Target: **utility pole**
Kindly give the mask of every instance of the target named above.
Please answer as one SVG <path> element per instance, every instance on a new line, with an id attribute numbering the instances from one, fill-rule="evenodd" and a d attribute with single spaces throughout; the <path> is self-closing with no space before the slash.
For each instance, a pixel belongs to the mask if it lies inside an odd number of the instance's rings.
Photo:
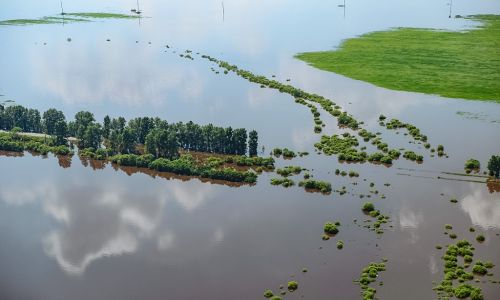
<path id="1" fill-rule="evenodd" d="M 60 0 L 61 11 L 61 15 L 62 15 L 66 14 L 64 12 L 62 0 Z"/>
<path id="2" fill-rule="evenodd" d="M 224 2 L 223 1 L 221 2 L 222 6 L 223 18 L 223 22 L 225 19 L 225 13 Z"/>
<path id="3" fill-rule="evenodd" d="M 449 3 L 450 7 L 449 14 L 449 19 L 450 17 L 451 19 L 452 11 L 453 0 L 450 0 L 450 5 Z"/>

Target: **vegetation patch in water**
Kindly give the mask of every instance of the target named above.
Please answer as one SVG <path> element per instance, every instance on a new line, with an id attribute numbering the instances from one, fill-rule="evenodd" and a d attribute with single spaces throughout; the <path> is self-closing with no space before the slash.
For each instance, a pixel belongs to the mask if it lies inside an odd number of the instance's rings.
<path id="1" fill-rule="evenodd" d="M 384 262 L 380 263 L 375 263 L 371 262 L 368 266 L 363 269 L 359 279 L 354 281 L 361 286 L 362 291 L 361 293 L 363 300 L 369 300 L 376 299 L 375 294 L 376 296 L 376 289 L 372 287 L 372 283 L 376 282 L 379 277 L 379 273 L 386 270 L 386 266 Z"/>
<path id="2" fill-rule="evenodd" d="M 310 179 L 306 179 L 299 182 L 299 186 L 303 187 L 307 190 L 314 191 L 318 191 L 322 193 L 327 194 L 331 192 L 332 190 L 331 184 L 327 182 L 318 180 Z"/>
<path id="3" fill-rule="evenodd" d="M 452 31 L 406 28 L 400 28 L 393 30 L 369 33 L 357 38 L 347 40 L 342 43 L 338 50 L 319 52 L 302 53 L 295 56 L 317 68 L 341 74 L 355 79 L 367 81 L 379 86 L 391 89 L 436 94 L 446 97 L 457 98 L 500 101 L 500 72 L 500 54 L 496 43 L 500 26 L 500 16 L 494 15 L 477 15 L 468 18 L 483 23 L 476 29 L 469 29 L 465 31 Z M 408 69 L 408 65 L 414 66 Z"/>
<path id="4" fill-rule="evenodd" d="M 292 179 L 286 178 L 272 178 L 270 182 L 272 186 L 273 185 L 280 185 L 287 188 L 295 185 L 295 183 Z"/>
<path id="5" fill-rule="evenodd" d="M 464 167 L 467 174 L 473 171 L 477 173 L 480 169 L 480 163 L 478 160 L 471 158 L 472 159 L 468 159 L 465 163 L 465 165 Z"/>
<path id="6" fill-rule="evenodd" d="M 95 19 L 133 19 L 140 18 L 140 16 L 114 13 L 93 13 L 65 13 L 64 15 L 52 16 L 48 16 L 37 19 L 20 19 L 4 20 L 0 21 L 0 25 L 9 26 L 25 26 L 30 25 L 53 24 L 58 24 L 80 22 L 91 22 Z"/>
<path id="7" fill-rule="evenodd" d="M 59 145 L 56 143 L 56 139 L 50 136 L 44 137 L 39 137 L 20 134 L 21 128 L 15 127 L 9 132 L 0 132 L 0 150 L 5 151 L 20 152 L 27 151 L 31 151 L 35 153 L 44 155 L 51 153 L 58 155 L 72 155 L 73 153 L 68 146 L 64 145 Z"/>
<path id="8" fill-rule="evenodd" d="M 295 174 L 296 175 L 301 173 L 303 169 L 302 167 L 296 166 L 287 166 L 285 167 L 276 169 L 276 173 L 284 177 L 287 177 Z"/>
<path id="9" fill-rule="evenodd" d="M 442 281 L 432 288 L 438 293 L 438 299 L 447 299 L 454 297 L 461 299 L 469 298 L 473 300 L 481 300 L 484 298 L 480 287 L 468 283 L 475 279 L 474 273 L 480 276 L 488 273 L 488 267 L 493 268 L 493 264 L 489 263 L 489 264 L 477 260 L 472 269 L 472 273 L 465 271 L 473 259 L 474 253 L 474 248 L 470 242 L 466 240 L 460 240 L 454 244 L 448 245 L 442 258 L 444 267 L 444 276 Z M 456 280 L 459 284 L 455 285 Z"/>

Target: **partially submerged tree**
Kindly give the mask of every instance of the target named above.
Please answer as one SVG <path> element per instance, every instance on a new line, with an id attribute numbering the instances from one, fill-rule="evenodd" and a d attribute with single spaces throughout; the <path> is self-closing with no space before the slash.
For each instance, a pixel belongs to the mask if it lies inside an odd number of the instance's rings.
<path id="1" fill-rule="evenodd" d="M 494 176 L 495 178 L 499 178 L 500 176 L 500 155 L 493 155 L 490 159 L 488 163 L 488 168 L 490 176 Z"/>

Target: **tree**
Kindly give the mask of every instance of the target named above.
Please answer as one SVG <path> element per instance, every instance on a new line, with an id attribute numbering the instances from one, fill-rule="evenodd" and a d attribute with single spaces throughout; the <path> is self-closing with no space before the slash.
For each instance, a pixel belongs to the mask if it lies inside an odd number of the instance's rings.
<path id="1" fill-rule="evenodd" d="M 59 145 L 66 145 L 67 143 L 66 136 L 67 138 L 68 131 L 68 127 L 65 121 L 64 120 L 60 120 L 55 124 L 54 133 L 56 140 L 56 144 Z"/>
<path id="2" fill-rule="evenodd" d="M 249 156 L 257 156 L 258 140 L 258 133 L 254 130 L 253 130 L 249 132 L 248 149 L 249 147 Z"/>
<path id="3" fill-rule="evenodd" d="M 247 151 L 247 134 L 246 129 L 242 128 L 238 129 L 235 129 L 233 133 L 233 140 L 234 154 L 241 155 L 245 155 Z"/>
<path id="4" fill-rule="evenodd" d="M 162 129 L 156 128 L 151 131 L 146 137 L 146 151 L 156 157 L 168 158 L 169 159 L 174 159 L 179 157 L 179 151 L 178 153 L 179 143 L 175 131 L 171 129 Z"/>
<path id="5" fill-rule="evenodd" d="M 111 120 L 109 116 L 107 114 L 104 118 L 103 123 L 103 137 L 107 139 L 109 139 L 110 132 L 111 128 Z"/>
<path id="6" fill-rule="evenodd" d="M 26 130 L 30 132 L 33 132 L 38 133 L 42 132 L 42 128 L 40 112 L 38 110 L 34 109 L 28 109 L 27 114 L 27 126 Z"/>
<path id="7" fill-rule="evenodd" d="M 80 144 L 81 148 L 92 148 L 97 149 L 100 147 L 101 141 L 101 129 L 99 124 L 89 124 L 91 125 L 87 126 L 80 140 Z"/>
<path id="8" fill-rule="evenodd" d="M 5 128 L 3 129 L 9 130 L 13 128 L 13 127 L 17 127 L 21 128 L 22 131 L 27 131 L 28 125 L 28 110 L 25 108 L 19 105 L 15 105 L 13 106 L 9 106 L 5 109 L 4 113 L 6 124 Z"/>
<path id="9" fill-rule="evenodd" d="M 500 176 L 500 155 L 493 155 L 490 159 L 488 163 L 488 168 L 490 175 L 490 176 L 494 176 L 495 178 L 499 178 Z"/>
<path id="10" fill-rule="evenodd" d="M 54 135 L 55 133 L 55 124 L 60 121 L 61 121 L 65 122 L 65 118 L 64 113 L 53 108 L 51 108 L 43 113 L 43 128 L 45 133 L 49 135 Z"/>
<path id="11" fill-rule="evenodd" d="M 133 133 L 133 131 L 130 127 L 126 127 L 120 135 L 121 147 L 121 153 L 134 153 L 135 151 L 135 143 L 136 139 Z"/>
<path id="12" fill-rule="evenodd" d="M 75 119 L 74 123 L 70 123 L 70 131 L 74 132 L 75 136 L 79 141 L 79 148 L 87 148 L 91 147 L 94 148 L 98 148 L 100 144 L 101 134 L 100 125 L 94 124 L 95 120 L 93 114 L 89 112 L 85 111 L 80 111 L 75 115 Z M 90 130 L 87 129 L 92 126 Z"/>
<path id="13" fill-rule="evenodd" d="M 142 118 L 138 118 L 130 120 L 128 125 L 132 129 L 137 142 L 143 144 L 145 143 L 145 139 L 148 133 L 155 127 L 154 120 L 153 118 L 144 117 Z"/>

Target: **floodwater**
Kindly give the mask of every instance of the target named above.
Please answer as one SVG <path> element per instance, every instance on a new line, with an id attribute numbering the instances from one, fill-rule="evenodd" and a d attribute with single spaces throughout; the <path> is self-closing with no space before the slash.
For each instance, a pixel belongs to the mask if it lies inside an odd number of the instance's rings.
<path id="1" fill-rule="evenodd" d="M 488 279 L 500 280 L 500 195 L 482 183 L 437 179 L 441 177 L 458 178 L 441 172 L 461 172 L 466 158 L 478 158 L 484 167 L 490 155 L 500 153 L 500 104 L 444 98 L 431 95 L 392 91 L 315 69 L 292 57 L 298 52 L 333 49 L 344 39 L 372 31 L 404 26 L 460 30 L 476 25 L 471 21 L 449 18 L 448 1 L 346 1 L 346 8 L 338 7 L 343 1 L 224 0 L 224 15 L 221 1 L 150 1 L 139 1 L 144 17 L 140 20 L 106 20 L 93 23 L 0 27 L 0 100 L 15 100 L 18 104 L 43 110 L 53 107 L 63 110 L 69 118 L 79 110 L 91 110 L 100 121 L 107 114 L 113 117 L 159 116 L 170 121 L 187 121 L 256 129 L 267 152 L 276 146 L 309 151 L 312 155 L 288 161 L 277 160 L 277 166 L 298 165 L 310 169 L 315 178 L 330 181 L 335 189 L 347 186 L 348 195 L 309 193 L 298 187 L 286 188 L 270 186 L 269 181 L 275 174 L 261 174 L 256 185 L 239 187 L 173 176 L 158 176 L 92 164 L 86 167 L 76 156 L 69 162 L 55 157 L 0 155 L 0 299 L 261 299 L 265 288 L 278 292 L 280 285 L 295 279 L 300 287 L 284 299 L 360 299 L 360 288 L 352 282 L 369 262 L 388 258 L 387 270 L 379 275 L 385 285 L 376 287 L 379 299 L 434 299 L 433 282 L 442 280 L 442 252 L 434 248 L 452 241 L 444 232 L 444 224 L 452 224 L 458 237 L 474 241 L 476 258 L 494 262 L 493 277 L 480 278 L 485 299 L 499 299 L 500 284 L 491 284 Z M 426 154 L 422 165 L 399 159 L 391 168 L 369 164 L 339 164 L 336 158 L 315 154 L 313 145 L 321 137 L 313 133 L 312 114 L 288 95 L 254 85 L 232 74 L 213 74 L 210 63 L 196 55 L 192 61 L 178 56 L 186 49 L 226 60 L 256 74 L 277 75 L 276 79 L 332 99 L 397 148 L 404 147 Z M 443 144 L 450 158 L 433 158 L 419 145 L 409 144 L 410 138 L 379 127 L 376 120 L 380 114 L 417 125 L 433 145 Z M 36 18 L 59 13 L 59 1 L 1 1 L 0 19 Z M 136 6 L 136 1 L 78 1 L 64 2 L 66 12 L 127 12 Z M 362 202 L 369 200 L 392 219 L 380 236 L 363 227 Z M 455 1 L 451 14 L 500 13 L 499 1 Z M 340 233 L 328 242 L 320 240 L 325 221 L 341 221 Z M 326 134 L 339 133 L 335 120 L 323 113 Z M 333 175 L 336 168 L 360 172 L 360 178 L 350 179 Z M 369 194 L 371 181 L 385 197 L 359 198 L 359 194 Z M 487 238 L 483 244 L 475 243 L 475 235 L 481 233 Z M 335 242 L 343 239 L 345 248 L 337 251 Z M 469 226 L 476 227 L 476 233 L 469 233 Z M 453 196 L 459 203 L 449 203 Z"/>

